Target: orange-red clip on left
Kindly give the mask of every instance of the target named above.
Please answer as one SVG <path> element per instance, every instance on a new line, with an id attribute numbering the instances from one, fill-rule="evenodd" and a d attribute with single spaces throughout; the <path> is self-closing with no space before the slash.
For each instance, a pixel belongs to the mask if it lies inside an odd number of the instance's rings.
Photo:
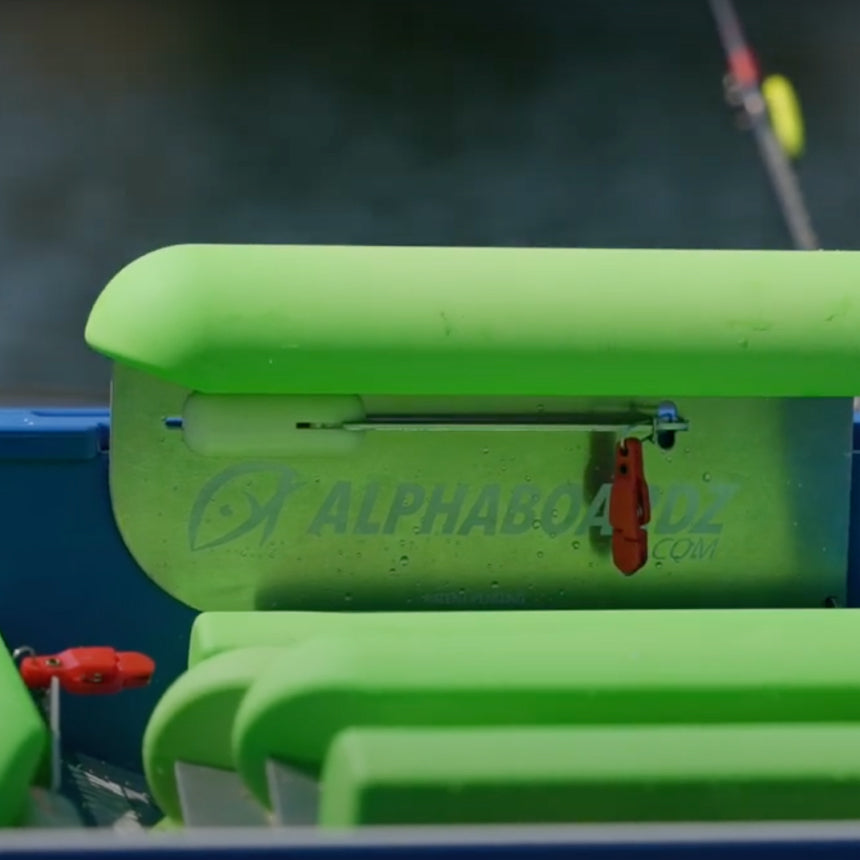
<path id="1" fill-rule="evenodd" d="M 620 572 L 628 576 L 634 574 L 646 564 L 648 557 L 647 532 L 642 527 L 650 521 L 650 497 L 644 474 L 644 461 L 641 440 L 629 437 L 619 442 L 616 448 L 614 473 L 609 503 L 609 521 L 612 528 L 612 550 L 613 562 Z"/>
<path id="2" fill-rule="evenodd" d="M 56 678 L 64 692 L 76 694 L 112 694 L 128 689 L 146 686 L 150 681 L 155 670 L 154 661 L 146 655 L 135 652 L 119 652 L 109 647 L 81 647 L 68 649 L 58 654 L 41 656 L 35 655 L 25 656 L 18 668 L 26 686 L 32 690 L 46 690 L 50 687 L 52 679 Z"/>

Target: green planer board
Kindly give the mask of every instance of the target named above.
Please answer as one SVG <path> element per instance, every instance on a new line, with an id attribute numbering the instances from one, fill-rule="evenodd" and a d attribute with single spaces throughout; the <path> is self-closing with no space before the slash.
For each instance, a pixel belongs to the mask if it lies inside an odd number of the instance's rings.
<path id="1" fill-rule="evenodd" d="M 852 396 L 860 384 L 858 260 L 856 253 L 819 253 L 265 246 L 178 246 L 148 254 L 118 274 L 95 304 L 87 328 L 88 343 L 115 361 L 112 403 L 111 492 L 116 520 L 128 547 L 145 572 L 170 594 L 198 610 L 383 610 L 823 606 L 845 598 Z M 613 562 L 607 509 L 617 441 L 653 427 L 662 414 L 673 428 L 644 442 L 644 468 L 651 499 L 647 564 L 624 577 Z"/>
<path id="2" fill-rule="evenodd" d="M 860 257 L 851 253 L 724 252 L 200 245 L 162 249 L 122 270 L 98 299 L 87 328 L 88 343 L 114 361 L 110 477 L 113 511 L 126 544 L 147 575 L 175 598 L 198 610 L 187 670 L 153 712 L 143 744 L 150 789 L 171 822 L 184 825 L 365 824 L 796 819 L 802 807 L 817 819 L 850 817 L 860 782 L 860 759 L 837 751 L 854 746 L 860 724 L 860 676 L 849 656 L 857 636 L 856 613 L 829 610 L 845 600 L 853 396 L 860 386 L 860 312 L 855 297 Z M 629 569 L 619 560 L 609 512 L 631 469 L 638 475 L 632 515 L 645 521 L 648 551 Z"/>
<path id="3" fill-rule="evenodd" d="M 338 735 L 329 752 L 321 781 L 318 823 L 326 828 L 372 825 L 549 823 L 832 820 L 856 818 L 860 791 L 860 726 L 762 724 L 751 726 L 634 726 L 491 729 L 351 729 Z"/>
<path id="4" fill-rule="evenodd" d="M 590 396 L 697 396 L 738 397 L 853 396 L 852 381 L 860 377 L 860 357 L 856 337 L 860 306 L 854 294 L 859 278 L 856 252 L 822 252 L 810 255 L 781 252 L 426 248 L 302 246 L 199 246 L 175 246 L 146 255 L 119 273 L 96 303 L 85 331 L 89 344 L 106 355 L 187 389 L 212 394 Z"/>
<path id="5" fill-rule="evenodd" d="M 41 774 L 48 748 L 48 731 L 28 689 L 24 685 L 17 668 L 5 644 L 0 639 L 0 699 L 2 703 L 0 714 L 0 827 L 19 824 L 28 811 L 31 804 L 31 786 Z"/>
<path id="6" fill-rule="evenodd" d="M 319 824 L 331 826 L 382 823 L 579 820 L 583 821 L 796 818 L 805 796 L 809 816 L 844 818 L 860 796 L 860 761 L 849 749 L 860 727 L 860 668 L 850 658 L 860 623 L 857 611 L 810 610 L 389 613 L 225 613 L 199 617 L 192 636 L 192 665 L 165 695 L 151 719 L 143 747 L 147 778 L 158 803 L 175 822 L 183 819 L 176 778 L 181 766 L 227 771 L 266 808 L 273 808 L 271 766 L 320 783 Z M 499 820 L 481 807 L 496 804 Z M 409 798 L 422 807 L 409 813 Z"/>

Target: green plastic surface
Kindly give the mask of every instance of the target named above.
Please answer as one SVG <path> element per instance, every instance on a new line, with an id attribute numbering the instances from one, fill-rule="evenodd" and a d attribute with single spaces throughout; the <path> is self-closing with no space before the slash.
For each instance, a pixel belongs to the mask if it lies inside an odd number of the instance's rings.
<path id="1" fill-rule="evenodd" d="M 182 817 L 174 771 L 175 763 L 180 762 L 230 770 L 234 767 L 231 744 L 232 723 L 242 697 L 255 679 L 272 660 L 280 657 L 280 651 L 269 648 L 244 648 L 221 654 L 181 676 L 167 691 L 160 700 L 149 720 L 143 740 L 143 760 L 146 779 L 157 804 L 169 819 L 181 821 Z"/>
<path id="2" fill-rule="evenodd" d="M 490 610 L 474 612 L 211 612 L 199 614 L 192 625 L 189 652 L 190 667 L 228 651 L 256 647 L 283 647 L 330 635 L 380 637 L 380 641 L 403 640 L 444 643 L 452 636 L 464 635 L 493 636 L 518 642 L 537 634 L 557 637 L 567 648 L 603 654 L 611 661 L 616 654 L 625 660 L 638 653 L 642 659 L 662 659 L 674 649 L 692 650 L 702 658 L 725 654 L 740 661 L 745 652 L 762 649 L 770 656 L 784 645 L 790 653 L 803 646 L 812 649 L 806 660 L 823 661 L 834 673 L 860 633 L 860 610 L 772 610 L 726 610 L 508 611 Z"/>
<path id="3" fill-rule="evenodd" d="M 412 613 L 361 613 L 313 612 L 252 612 L 203 612 L 195 618 L 191 629 L 188 664 L 190 668 L 221 654 L 235 650 L 253 647 L 281 647 L 294 645 L 316 635 L 352 629 L 354 625 L 382 625 L 384 629 L 406 633 L 413 632 L 416 619 L 420 622 L 422 614 Z"/>
<path id="4" fill-rule="evenodd" d="M 248 787 L 266 804 L 265 761 L 271 759 L 317 774 L 333 739 L 344 729 L 357 727 L 506 726 L 565 724 L 717 724 L 731 722 L 860 722 L 860 664 L 848 658 L 860 634 L 860 613 L 849 610 L 802 611 L 557 613 L 459 613 L 417 616 L 412 634 L 357 626 L 307 639 L 285 651 L 285 657 L 262 672 L 242 701 L 233 725 L 234 760 Z"/>
<path id="5" fill-rule="evenodd" d="M 860 725 L 760 725 L 746 726 L 603 727 L 495 729 L 350 729 L 334 739 L 323 772 L 319 822 L 325 826 L 436 824 L 481 824 L 856 819 L 860 797 Z"/>
<path id="6" fill-rule="evenodd" d="M 851 399 L 688 398 L 676 402 L 692 426 L 669 452 L 647 443 L 644 459 L 652 506 L 648 564 L 633 577 L 622 576 L 613 563 L 608 514 L 616 436 L 610 432 L 363 432 L 355 456 L 267 457 L 265 445 L 254 457 L 212 457 L 195 454 L 186 443 L 184 430 L 166 428 L 163 417 L 181 415 L 188 391 L 126 366 L 115 367 L 111 416 L 110 488 L 115 520 L 127 546 L 142 570 L 173 597 L 199 610 L 312 610 L 559 609 L 751 607 L 818 607 L 830 596 L 844 603 L 851 445 Z M 597 419 L 613 403 L 585 397 L 575 410 Z M 502 399 L 464 398 L 457 408 L 488 411 Z M 537 416 L 548 398 L 532 397 L 522 411 Z M 377 398 L 396 411 L 415 398 Z"/>
<path id="7" fill-rule="evenodd" d="M 19 674 L 4 643 L 0 639 L 0 699 L 2 710 L 0 737 L 0 826 L 15 825 L 25 813 L 29 803 L 29 790 L 37 775 L 47 748 L 47 732 L 45 724 Z"/>
<path id="8" fill-rule="evenodd" d="M 854 396 L 860 385 L 860 253 L 816 252 L 510 249 L 196 245 L 170 247 L 142 257 L 117 275 L 97 300 L 85 332 L 89 345 L 110 357 L 192 390 L 210 393 L 550 395 L 653 396 Z"/>

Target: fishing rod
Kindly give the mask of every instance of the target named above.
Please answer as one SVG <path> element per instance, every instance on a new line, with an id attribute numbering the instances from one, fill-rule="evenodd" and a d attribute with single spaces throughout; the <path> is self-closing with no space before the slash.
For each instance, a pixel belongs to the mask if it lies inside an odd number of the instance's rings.
<path id="1" fill-rule="evenodd" d="M 754 56 L 748 44 L 731 0 L 709 0 L 710 5 L 727 58 L 732 95 L 742 110 L 755 139 L 793 242 L 800 250 L 815 250 L 820 248 L 796 175 L 791 165 L 788 153 L 798 154 L 802 148 L 802 128 L 799 110 L 790 84 L 783 78 L 772 76 L 761 84 Z"/>

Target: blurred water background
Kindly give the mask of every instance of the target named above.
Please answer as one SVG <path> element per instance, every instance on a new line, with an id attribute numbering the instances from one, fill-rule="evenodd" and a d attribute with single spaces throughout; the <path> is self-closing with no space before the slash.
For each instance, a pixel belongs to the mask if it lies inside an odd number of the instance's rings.
<path id="1" fill-rule="evenodd" d="M 82 343 L 87 312 L 101 288 L 122 265 L 157 246 L 185 242 L 365 243 L 482 245 L 784 248 L 790 246 L 751 138 L 738 131 L 722 97 L 723 54 L 705 0 L 623 0 L 311 0 L 288 2 L 0 0 L 0 395 L 31 402 L 65 398 L 104 401 L 110 369 Z M 737 0 L 737 7 L 765 69 L 789 74 L 803 100 L 809 147 L 798 169 L 824 247 L 860 248 L 860 4 L 854 0 Z"/>

